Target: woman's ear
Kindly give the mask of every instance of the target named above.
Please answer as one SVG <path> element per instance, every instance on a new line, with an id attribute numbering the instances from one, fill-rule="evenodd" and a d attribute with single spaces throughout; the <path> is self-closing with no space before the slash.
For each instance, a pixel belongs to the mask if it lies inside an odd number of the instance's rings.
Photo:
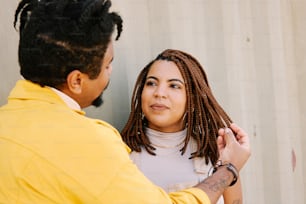
<path id="1" fill-rule="evenodd" d="M 78 70 L 74 70 L 68 74 L 67 79 L 67 87 L 71 93 L 78 94 L 82 93 L 82 88 L 84 80 L 84 78 L 83 80 L 84 74 Z"/>

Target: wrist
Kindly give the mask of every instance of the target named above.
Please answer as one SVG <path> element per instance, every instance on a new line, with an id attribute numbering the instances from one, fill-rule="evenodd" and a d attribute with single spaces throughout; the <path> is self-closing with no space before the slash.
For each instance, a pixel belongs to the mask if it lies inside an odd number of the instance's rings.
<path id="1" fill-rule="evenodd" d="M 230 182 L 229 186 L 233 186 L 237 181 L 239 177 L 239 173 L 237 169 L 233 164 L 229 163 L 222 163 L 222 161 L 218 161 L 209 171 L 208 176 L 210 176 L 215 173 L 215 172 L 219 170 L 217 169 L 223 168 L 227 170 L 229 172 L 230 172 L 233 177 L 232 181 Z"/>

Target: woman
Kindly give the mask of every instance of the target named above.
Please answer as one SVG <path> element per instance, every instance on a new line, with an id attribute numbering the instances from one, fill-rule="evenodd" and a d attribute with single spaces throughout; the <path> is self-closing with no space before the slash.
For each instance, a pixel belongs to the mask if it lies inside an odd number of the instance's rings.
<path id="1" fill-rule="evenodd" d="M 137 165 L 149 179 L 169 192 L 191 187 L 195 185 L 207 177 L 209 169 L 218 162 L 219 155 L 216 142 L 219 128 L 228 127 L 239 129 L 232 121 L 215 99 L 208 83 L 207 77 L 200 63 L 192 56 L 184 52 L 177 50 L 165 50 L 144 68 L 139 75 L 133 93 L 131 105 L 131 112 L 127 123 L 121 133 L 124 141 L 132 150 L 131 157 Z M 239 180 L 236 184 L 226 190 L 223 195 L 224 203 L 241 203 L 242 199 L 241 184 Z M 223 203 L 223 199 L 219 199 L 218 203 Z"/>

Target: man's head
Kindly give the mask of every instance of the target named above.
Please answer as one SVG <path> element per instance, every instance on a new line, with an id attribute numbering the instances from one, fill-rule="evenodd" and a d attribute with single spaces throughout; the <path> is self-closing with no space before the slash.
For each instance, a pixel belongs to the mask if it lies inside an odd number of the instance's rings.
<path id="1" fill-rule="evenodd" d="M 96 80 L 100 75 L 103 68 L 108 69 L 113 56 L 112 39 L 114 28 L 117 27 L 117 32 L 116 41 L 119 37 L 122 30 L 122 19 L 117 13 L 108 11 L 111 6 L 110 0 L 22 0 L 19 4 L 15 14 L 14 27 L 19 19 L 20 23 L 19 28 L 20 33 L 19 54 L 19 62 L 21 69 L 21 73 L 24 78 L 42 86 L 49 86 L 57 88 L 61 90 L 65 89 L 69 89 L 69 81 L 72 77 L 76 83 L 78 79 L 73 75 L 88 77 L 88 80 Z M 79 99 L 85 100 L 83 96 L 78 96 L 80 99 L 73 95 L 78 93 L 68 93 L 80 103 Z M 105 54 L 109 49 L 110 59 L 105 61 Z M 81 107 L 86 107 L 88 102 L 81 102 Z"/>

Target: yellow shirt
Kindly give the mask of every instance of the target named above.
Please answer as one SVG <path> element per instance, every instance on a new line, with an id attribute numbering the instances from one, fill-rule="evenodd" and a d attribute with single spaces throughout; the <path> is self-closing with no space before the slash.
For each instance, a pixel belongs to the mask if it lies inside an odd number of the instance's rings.
<path id="1" fill-rule="evenodd" d="M 37 204 L 53 203 L 64 204 L 80 203 L 93 204 L 139 204 L 196 203 L 210 203 L 206 194 L 199 189 L 193 188 L 178 192 L 167 194 L 160 188 L 151 183 L 137 168 L 129 158 L 128 154 L 130 150 L 123 142 L 117 130 L 107 123 L 103 121 L 91 119 L 84 116 L 84 112 L 70 109 L 57 94 L 47 87 L 43 88 L 28 81 L 20 80 L 12 91 L 7 104 L 0 108 L 0 203 L 8 204 L 12 203 Z"/>

